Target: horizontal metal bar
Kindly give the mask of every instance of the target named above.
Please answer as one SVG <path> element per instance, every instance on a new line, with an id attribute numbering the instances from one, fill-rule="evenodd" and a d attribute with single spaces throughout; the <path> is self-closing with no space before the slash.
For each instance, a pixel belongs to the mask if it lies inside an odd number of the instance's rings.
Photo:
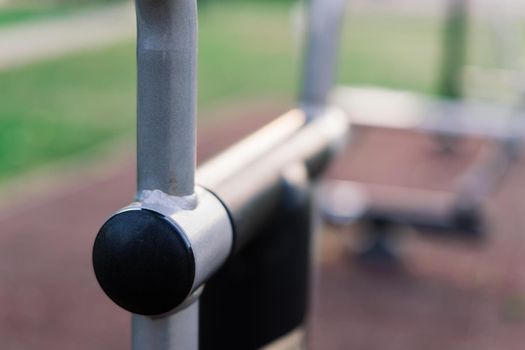
<path id="1" fill-rule="evenodd" d="M 454 201 L 454 194 L 447 192 L 387 185 L 383 185 L 344 180 L 329 180 L 322 185 L 320 201 L 324 217 L 331 223 L 335 225 L 348 225 L 365 217 L 370 211 L 385 212 L 413 212 L 417 211 L 439 213 L 446 213 Z"/>
<path id="2" fill-rule="evenodd" d="M 215 187 L 226 181 L 243 169 L 254 162 L 274 148 L 286 141 L 306 124 L 306 119 L 305 115 L 300 109 L 294 109 L 276 119 L 249 136 L 243 139 L 200 166 L 198 169 L 197 178 L 205 179 L 208 186 Z"/>
<path id="3" fill-rule="evenodd" d="M 478 206 L 468 212 L 459 210 L 455 204 L 457 200 L 455 193 L 444 192 L 392 186 L 366 184 L 355 182 L 334 180 L 326 183 L 323 187 L 321 202 L 323 216 L 328 223 L 338 226 L 345 226 L 358 221 L 380 221 L 385 223 L 410 227 L 428 233 L 450 234 L 456 236 L 467 234 L 470 238 L 479 237 L 482 224 Z"/>
<path id="4" fill-rule="evenodd" d="M 197 174 L 198 183 L 218 195 L 229 210 L 233 220 L 236 240 L 234 250 L 240 249 L 251 237 L 258 227 L 264 222 L 270 219 L 271 215 L 278 207 L 282 198 L 283 184 L 283 172 L 292 165 L 298 163 L 303 164 L 306 168 L 309 179 L 314 179 L 320 175 L 345 140 L 349 125 L 346 117 L 340 109 L 328 109 L 326 112 L 294 131 L 290 129 L 290 133 L 285 139 L 277 138 L 273 139 L 265 137 L 277 131 L 278 123 L 257 134 L 250 140 L 242 141 L 224 154 L 217 157 L 198 169 Z M 237 170 L 217 177 L 217 173 L 224 173 L 224 167 L 231 167 Z M 255 144 L 268 151 L 263 153 L 251 149 Z M 250 156 L 242 157 L 245 153 Z"/>
<path id="5" fill-rule="evenodd" d="M 381 127 L 412 130 L 437 134 L 471 137 L 480 137 L 501 140 L 518 137 L 523 138 L 525 134 L 525 113 L 515 108 L 499 105 L 470 101 L 457 101 L 440 99 L 408 92 L 369 87 L 339 87 L 332 95 L 331 102 L 346 111 L 353 126 Z"/>
<path id="6" fill-rule="evenodd" d="M 475 210 L 483 205 L 490 195 L 497 191 L 504 179 L 509 173 L 521 150 L 521 141 L 510 139 L 506 142 L 500 141 L 495 144 L 490 146 L 480 154 L 479 158 L 462 176 L 455 191 L 456 195 L 456 200 L 454 204 L 455 209 L 466 211 Z"/>

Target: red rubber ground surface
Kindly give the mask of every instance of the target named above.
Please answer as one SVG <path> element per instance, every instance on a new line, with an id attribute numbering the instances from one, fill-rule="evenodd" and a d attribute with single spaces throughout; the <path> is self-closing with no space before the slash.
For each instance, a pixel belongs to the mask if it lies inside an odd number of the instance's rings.
<path id="1" fill-rule="evenodd" d="M 319 293 L 312 324 L 311 343 L 313 349 L 401 349 L 405 350 L 456 349 L 525 349 L 525 244 L 522 231 L 525 223 L 525 165 L 519 161 L 502 188 L 487 207 L 490 224 L 489 236 L 484 243 L 473 245 L 447 241 L 423 239 L 413 234 L 403 236 L 403 264 L 395 271 L 362 268 L 356 264 L 350 247 L 355 241 L 350 232 L 332 230 L 325 234 Z M 99 227 L 108 215 L 131 200 L 134 188 L 134 164 L 130 160 L 116 175 L 82 185 L 66 194 L 51 199 L 41 198 L 33 205 L 21 205 L 0 221 L 0 349 L 129 349 L 129 315 L 107 299 L 96 283 L 90 261 L 92 243 Z M 364 132 L 332 173 L 333 177 L 444 190 L 452 188 L 453 181 L 479 149 L 479 142 L 467 142 L 456 157 L 444 157 L 436 153 L 431 139 L 412 133 L 377 130 Z M 240 113 L 237 121 L 205 126 L 199 135 L 199 155 L 203 159 L 276 115 L 276 110 Z"/>

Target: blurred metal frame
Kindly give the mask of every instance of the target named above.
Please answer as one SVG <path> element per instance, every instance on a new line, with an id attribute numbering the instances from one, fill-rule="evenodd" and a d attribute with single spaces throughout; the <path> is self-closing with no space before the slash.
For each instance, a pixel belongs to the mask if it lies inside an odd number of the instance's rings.
<path id="1" fill-rule="evenodd" d="M 421 200 L 417 205 L 398 207 L 396 199 L 387 204 L 374 201 L 368 185 L 337 181 L 325 187 L 324 200 L 324 217 L 330 222 L 339 225 L 361 220 L 382 223 L 377 236 L 378 241 L 384 240 L 386 226 L 409 226 L 425 233 L 430 232 L 464 238 L 480 238 L 483 226 L 482 204 L 498 187 L 518 155 L 525 135 L 525 113 L 521 100 L 517 106 L 507 106 L 463 100 L 462 78 L 465 63 L 468 19 L 467 0 L 448 0 L 444 30 L 442 63 L 438 90 L 442 98 L 419 95 L 414 93 L 367 87 L 338 87 L 332 95 L 330 102 L 340 106 L 347 112 L 353 126 L 376 127 L 410 130 L 426 133 L 435 137 L 443 150 L 454 150 L 460 138 L 475 137 L 490 140 L 492 144 L 482 158 L 476 161 L 459 180 L 454 194 L 449 194 L 447 204 L 437 209 L 433 204 L 421 206 Z M 391 188 L 383 185 L 380 190 L 387 193 L 397 193 L 397 198 L 414 198 L 427 197 L 427 202 L 441 198 L 445 194 L 411 189 Z M 496 27 L 495 40 L 502 40 L 502 28 Z M 504 54 L 515 54 L 517 50 L 506 45 Z M 345 200 L 340 193 L 349 193 Z M 374 234 L 374 228 L 369 233 Z"/>

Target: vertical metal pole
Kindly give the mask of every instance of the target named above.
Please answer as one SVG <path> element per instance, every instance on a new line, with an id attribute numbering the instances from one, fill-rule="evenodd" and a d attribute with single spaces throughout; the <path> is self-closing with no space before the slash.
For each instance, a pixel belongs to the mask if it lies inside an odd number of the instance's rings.
<path id="1" fill-rule="evenodd" d="M 303 78 L 300 95 L 300 102 L 307 113 L 311 110 L 315 111 L 316 109 L 325 107 L 328 95 L 333 86 L 333 82 L 335 73 L 341 32 L 342 21 L 345 10 L 346 0 L 309 0 L 308 21 L 305 46 L 305 57 L 303 65 Z"/>
<path id="2" fill-rule="evenodd" d="M 300 90 L 299 102 L 308 120 L 314 119 L 327 105 L 329 94 L 333 88 L 341 39 L 343 19 L 346 8 L 346 0 L 308 0 L 307 29 L 305 45 L 305 53 L 302 72 L 303 78 Z M 319 212 L 317 206 L 316 184 L 310 181 L 307 185 L 311 187 L 307 194 L 308 200 L 299 212 L 299 221 L 297 226 L 291 228 L 292 232 L 297 230 L 300 237 L 295 240 L 304 244 L 303 250 L 305 254 L 303 263 L 305 266 L 303 272 L 309 286 L 303 286 L 305 290 L 303 296 L 305 305 L 309 304 L 315 291 L 315 281 L 317 277 L 315 262 L 316 241 L 316 235 L 319 231 Z M 298 349 L 307 347 L 307 340 L 303 337 L 298 337 L 300 344 L 290 344 Z M 303 320 L 303 332 L 307 327 L 306 320 Z"/>
<path id="3" fill-rule="evenodd" d="M 458 100 L 463 97 L 463 73 L 466 57 L 467 31 L 468 27 L 467 18 L 467 0 L 448 0 L 445 22 L 443 31 L 442 58 L 438 81 L 438 93 L 441 97 Z M 457 149 L 459 137 L 443 134 L 436 134 L 435 139 L 441 152 L 448 154 L 452 153 Z M 454 114 L 449 117 L 454 117 Z"/>
<path id="4" fill-rule="evenodd" d="M 467 33 L 468 22 L 467 21 L 467 0 L 448 0 L 448 5 L 443 37 L 443 52 L 439 86 L 439 94 L 444 97 L 449 98 L 458 99 L 462 97 L 462 73 L 465 63 L 466 55 Z"/>
<path id="5" fill-rule="evenodd" d="M 138 77 L 138 104 L 137 109 L 138 135 L 138 191 L 147 190 L 160 190 L 173 196 L 185 196 L 192 195 L 194 191 L 195 163 L 196 65 L 197 31 L 197 17 L 196 0 L 136 0 L 138 36 L 137 51 Z"/>
<path id="6" fill-rule="evenodd" d="M 196 108 L 196 61 L 197 39 L 197 17 L 196 0 L 136 0 L 138 37 L 137 48 L 138 80 L 137 136 L 138 196 L 145 190 L 159 190 L 170 195 L 182 197 L 194 196 L 195 152 L 196 124 L 195 120 Z M 132 328 L 132 350 L 172 350 L 177 349 L 198 350 L 198 299 L 185 308 L 170 316 L 155 318 L 133 315 Z"/>
<path id="7" fill-rule="evenodd" d="M 494 55 L 494 62 L 498 68 L 517 70 L 521 69 L 521 25 L 512 9 L 511 1 L 507 0 L 501 0 L 492 3 L 490 8 L 491 14 L 488 19 L 492 36 L 491 49 Z"/>
<path id="8" fill-rule="evenodd" d="M 198 328 L 198 316 L 199 304 L 196 300 L 186 308 L 179 311 L 173 316 L 153 319 L 146 316 L 134 315 L 132 322 L 132 350 L 140 350 L 149 349 L 153 350 L 160 349 L 179 349 L 183 350 L 190 349 L 198 349 L 198 335 L 195 333 Z"/>

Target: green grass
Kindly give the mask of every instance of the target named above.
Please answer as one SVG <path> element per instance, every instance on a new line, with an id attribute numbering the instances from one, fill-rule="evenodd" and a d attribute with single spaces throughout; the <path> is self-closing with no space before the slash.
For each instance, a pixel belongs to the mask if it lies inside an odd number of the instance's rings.
<path id="1" fill-rule="evenodd" d="M 346 23 L 343 39 L 342 61 L 339 70 L 339 82 L 344 83 L 379 85 L 392 88 L 399 88 L 430 93 L 436 93 L 440 59 L 441 26 L 437 20 L 400 17 L 388 17 L 384 16 L 364 17 L 355 16 Z"/>
<path id="2" fill-rule="evenodd" d="M 101 142 L 132 128 L 134 85 L 133 49 L 131 43 L 107 50 L 74 56 L 49 63 L 36 65 L 27 68 L 0 73 L 0 178 L 12 175 L 35 166 L 71 155 L 88 152 Z"/>
<path id="3" fill-rule="evenodd" d="M 0 73 L 0 179 L 4 179 L 49 161 L 93 152 L 98 145 L 119 135 L 132 134 L 134 129 L 135 101 L 135 76 L 134 45 L 130 42 L 107 49 L 84 53 L 11 71 Z M 299 50 L 292 37 L 287 3 L 226 2 L 209 3 L 202 9 L 200 21 L 199 74 L 199 109 L 202 115 L 213 116 L 213 109 L 222 103 L 258 98 L 294 101 L 300 74 Z M 344 38 L 339 82 L 373 84 L 430 92 L 434 91 L 435 71 L 438 44 L 437 23 L 407 18 L 358 17 L 349 21 Z"/>
<path id="4" fill-rule="evenodd" d="M 208 109 L 216 103 L 220 103 L 226 99 L 240 99 L 244 97 L 251 97 L 261 94 L 268 96 L 284 96 L 284 100 L 293 98 L 295 84 L 298 77 L 297 52 L 294 51 L 292 35 L 288 21 L 288 7 L 281 4 L 239 3 L 234 1 L 208 5 L 201 13 L 200 24 L 199 68 L 199 105 L 204 109 Z"/>
<path id="5" fill-rule="evenodd" d="M 70 14 L 74 12 L 94 8 L 102 4 L 106 4 L 127 1 L 125 0 L 18 0 L 12 2 L 5 6 L 0 6 L 0 28 L 7 25 L 16 24 L 32 20 L 51 19 Z"/>
<path id="6" fill-rule="evenodd" d="M 64 16 L 80 10 L 93 7 L 92 5 L 76 5 L 72 4 L 66 5 L 57 5 L 41 4 L 39 5 L 15 5 L 0 9 L 0 28 L 5 26 L 33 20 L 48 19 Z"/>

